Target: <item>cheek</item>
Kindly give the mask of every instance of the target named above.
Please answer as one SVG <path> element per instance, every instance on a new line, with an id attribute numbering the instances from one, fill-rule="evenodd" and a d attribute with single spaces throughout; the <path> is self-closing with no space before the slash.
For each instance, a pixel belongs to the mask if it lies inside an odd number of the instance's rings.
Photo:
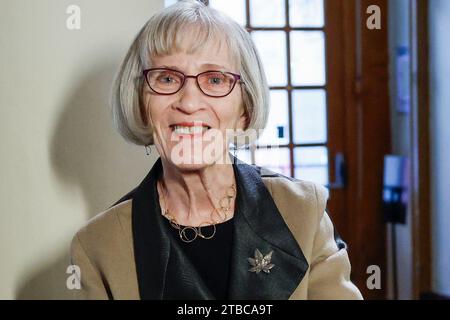
<path id="1" fill-rule="evenodd" d="M 149 121 L 152 119 L 148 119 L 151 117 L 151 111 L 150 109 L 152 104 L 151 101 L 151 95 L 145 90 L 142 91 L 141 102 L 141 112 L 144 113 L 147 120 Z"/>
<path id="2" fill-rule="evenodd" d="M 233 99 L 233 100 L 228 106 L 226 109 L 227 113 L 227 119 L 228 119 L 227 123 L 231 124 L 233 126 L 232 128 L 238 127 L 241 119 L 241 117 L 244 111 L 243 102 L 239 95 Z"/>
<path id="3" fill-rule="evenodd" d="M 165 102 L 161 101 L 160 97 L 149 94 L 148 93 L 145 97 L 144 95 L 145 111 L 147 116 L 149 120 L 151 125 L 156 126 L 154 125 L 158 126 L 163 118 L 164 108 L 164 103 Z"/>

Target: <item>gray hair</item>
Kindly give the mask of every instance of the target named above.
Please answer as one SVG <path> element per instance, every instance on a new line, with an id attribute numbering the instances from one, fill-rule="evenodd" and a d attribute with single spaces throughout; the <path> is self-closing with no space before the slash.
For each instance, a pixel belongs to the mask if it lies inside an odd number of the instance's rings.
<path id="1" fill-rule="evenodd" d="M 120 134 L 127 140 L 138 145 L 153 145 L 153 130 L 150 125 L 142 101 L 142 87 L 145 82 L 142 71 L 150 67 L 152 57 L 169 54 L 184 49 L 189 53 L 194 53 L 205 45 L 219 39 L 225 41 L 235 62 L 244 84 L 242 88 L 242 98 L 247 119 L 247 125 L 242 135 L 245 141 L 237 144 L 242 145 L 248 144 L 257 138 L 266 125 L 269 111 L 269 90 L 263 67 L 256 48 L 248 32 L 242 27 L 226 15 L 197 1 L 191 0 L 183 0 L 162 10 L 150 18 L 135 38 L 124 59 L 116 76 L 111 93 L 111 102 L 113 121 Z M 189 48 L 182 48 L 182 44 L 184 32 L 195 32 L 195 41 L 189 44 Z"/>

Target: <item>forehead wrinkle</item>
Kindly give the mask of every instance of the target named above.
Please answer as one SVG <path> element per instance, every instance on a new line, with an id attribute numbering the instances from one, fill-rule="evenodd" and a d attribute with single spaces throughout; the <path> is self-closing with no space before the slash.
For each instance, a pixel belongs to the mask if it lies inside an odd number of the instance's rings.
<path id="1" fill-rule="evenodd" d="M 230 39 L 228 38 L 215 27 L 211 26 L 205 27 L 197 23 L 185 23 L 178 26 L 178 30 L 182 30 L 179 32 L 166 32 L 162 39 L 148 39 L 151 44 L 149 44 L 149 53 L 153 53 L 153 57 L 158 56 L 162 56 L 180 53 L 193 54 L 206 50 L 213 56 L 222 51 L 220 50 L 226 50 L 227 57 L 236 71 L 239 65 L 239 56 L 237 52 L 233 52 Z M 152 52 L 151 48 L 155 49 Z"/>
<path id="2" fill-rule="evenodd" d="M 154 62 L 155 58 L 163 58 L 171 55 L 184 54 L 190 55 L 199 54 L 207 52 L 208 54 L 205 56 L 202 55 L 201 59 L 198 62 L 198 67 L 202 68 L 206 67 L 228 69 L 227 71 L 238 72 L 238 66 L 230 50 L 226 44 L 222 41 L 218 42 L 218 41 L 198 48 L 194 51 L 185 49 L 173 50 L 167 54 L 159 55 L 155 55 L 150 58 L 151 65 L 155 68 Z M 182 61 L 178 61 L 175 56 L 173 59 L 169 59 L 174 62 L 168 62 L 167 64 L 171 66 L 176 65 L 173 63 L 182 63 Z M 223 52 L 222 49 L 225 49 L 226 51 L 224 59 L 213 59 Z"/>

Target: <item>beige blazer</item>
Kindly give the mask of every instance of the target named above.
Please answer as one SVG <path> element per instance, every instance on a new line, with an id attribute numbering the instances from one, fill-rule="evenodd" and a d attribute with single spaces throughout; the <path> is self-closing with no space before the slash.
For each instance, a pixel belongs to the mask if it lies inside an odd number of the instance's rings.
<path id="1" fill-rule="evenodd" d="M 345 243 L 335 239 L 333 224 L 326 212 L 327 190 L 313 183 L 291 179 L 261 168 L 237 162 L 234 166 L 237 184 L 236 214 L 234 218 L 236 242 L 233 246 L 233 263 L 230 284 L 230 299 L 362 299 L 360 292 L 350 280 L 351 269 Z M 198 275 L 188 267 L 183 267 L 180 275 L 169 272 L 171 266 L 176 268 L 184 261 L 175 241 L 162 231 L 164 222 L 157 201 L 155 180 L 162 169 L 160 158 L 149 174 L 139 186 L 115 205 L 91 219 L 74 237 L 71 246 L 71 263 L 79 267 L 80 272 L 81 290 L 73 290 L 77 299 L 164 299 L 168 290 L 169 277 L 196 279 Z M 275 266 L 270 273 L 250 273 L 247 257 L 252 257 L 256 248 L 265 253 L 273 250 L 272 261 Z M 198 278 L 191 287 L 187 284 L 184 292 L 194 299 L 214 299 Z M 176 281 L 183 288 L 183 281 Z"/>

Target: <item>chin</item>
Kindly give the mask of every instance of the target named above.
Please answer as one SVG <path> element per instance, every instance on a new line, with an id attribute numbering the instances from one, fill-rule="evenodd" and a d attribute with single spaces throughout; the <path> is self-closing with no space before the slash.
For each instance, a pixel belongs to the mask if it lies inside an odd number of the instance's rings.
<path id="1" fill-rule="evenodd" d="M 200 170 L 212 165 L 224 163 L 226 159 L 227 153 L 222 153 L 218 155 L 211 155 L 203 149 L 202 152 L 197 152 L 186 155 L 180 154 L 176 152 L 171 153 L 171 157 L 170 162 L 176 167 L 180 170 L 185 171 L 191 171 Z"/>
<path id="2" fill-rule="evenodd" d="M 177 169 L 182 172 L 193 172 L 202 170 L 211 165 L 209 164 L 174 164 Z"/>

